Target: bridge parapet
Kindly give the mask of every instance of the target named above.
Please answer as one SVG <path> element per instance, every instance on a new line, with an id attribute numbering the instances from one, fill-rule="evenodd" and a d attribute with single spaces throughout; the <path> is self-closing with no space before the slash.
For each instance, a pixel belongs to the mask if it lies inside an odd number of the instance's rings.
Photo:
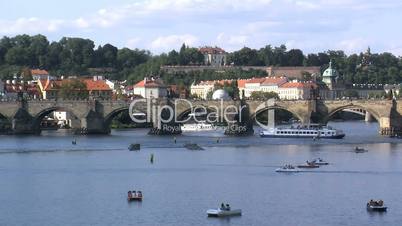
<path id="1" fill-rule="evenodd" d="M 235 100 L 226 101 L 210 100 L 188 100 L 166 99 L 155 99 L 151 100 L 141 99 L 136 99 L 140 104 L 136 105 L 133 110 L 145 113 L 151 118 L 154 123 L 159 122 L 160 116 L 149 108 L 167 105 L 171 106 L 174 110 L 173 114 L 177 116 L 187 113 L 192 110 L 192 108 L 201 106 L 207 108 L 211 108 L 218 111 L 218 116 L 223 116 L 225 108 L 247 106 L 247 117 L 249 121 L 254 120 L 257 114 L 263 111 L 271 109 L 283 109 L 288 111 L 301 120 L 302 123 L 308 123 L 314 115 L 319 121 L 325 123 L 338 111 L 346 109 L 363 109 L 371 114 L 380 124 L 380 133 L 386 135 L 393 135 L 402 131 L 402 100 L 316 100 L 281 100 L 267 101 L 249 100 L 245 101 Z M 129 109 L 131 101 L 117 101 L 71 100 L 33 100 L 24 102 L 14 101 L 0 102 L 0 114 L 10 121 L 14 122 L 13 129 L 24 128 L 24 133 L 29 131 L 31 125 L 33 131 L 38 129 L 38 123 L 44 116 L 53 111 L 58 110 L 70 111 L 77 119 L 81 128 L 92 129 L 93 133 L 106 133 L 110 132 L 109 125 L 111 120 L 118 114 Z M 35 121 L 29 125 L 28 121 Z"/>

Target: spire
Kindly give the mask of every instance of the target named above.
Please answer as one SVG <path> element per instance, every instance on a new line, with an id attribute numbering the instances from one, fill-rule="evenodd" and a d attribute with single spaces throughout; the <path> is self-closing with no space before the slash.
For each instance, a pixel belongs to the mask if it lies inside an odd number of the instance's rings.
<path id="1" fill-rule="evenodd" d="M 332 58 L 329 63 L 329 69 L 332 69 Z"/>

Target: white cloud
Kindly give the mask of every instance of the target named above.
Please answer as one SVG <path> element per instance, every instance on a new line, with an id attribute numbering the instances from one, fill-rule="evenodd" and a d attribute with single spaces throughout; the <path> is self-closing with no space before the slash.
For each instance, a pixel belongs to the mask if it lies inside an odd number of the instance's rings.
<path id="1" fill-rule="evenodd" d="M 277 21 L 256 21 L 254 22 L 248 23 L 246 27 L 247 31 L 247 32 L 252 33 L 256 32 L 260 32 L 263 30 L 269 29 L 270 28 L 277 27 L 283 24 L 283 22 Z"/>
<path id="2" fill-rule="evenodd" d="M 295 4 L 300 7 L 307 9 L 319 9 L 321 8 L 319 4 L 309 1 L 295 1 Z"/>
<path id="3" fill-rule="evenodd" d="M 182 44 L 184 43 L 187 45 L 191 46 L 195 46 L 199 44 L 199 40 L 196 36 L 189 34 L 186 34 L 182 35 L 175 35 L 161 36 L 152 41 L 150 45 L 151 49 L 159 52 L 164 51 L 168 51 L 174 49 L 179 49 Z"/>
<path id="4" fill-rule="evenodd" d="M 243 47 L 247 45 L 247 42 L 249 38 L 249 36 L 245 35 L 228 35 L 222 32 L 216 37 L 216 44 L 220 46 L 222 46 L 226 48 L 226 50 L 231 51 L 236 50 Z"/>
<path id="5" fill-rule="evenodd" d="M 0 20 L 0 34 L 13 34 L 26 33 L 49 32 L 54 32 L 60 29 L 60 27 L 64 25 L 66 23 L 62 20 L 45 20 L 34 17 L 28 18 L 21 17 L 13 21 L 7 20 Z"/>
<path id="6" fill-rule="evenodd" d="M 90 25 L 90 23 L 86 20 L 83 18 L 81 17 L 79 18 L 74 21 L 76 26 L 79 28 L 88 28 Z"/>
<path id="7" fill-rule="evenodd" d="M 131 39 L 130 39 L 127 41 L 125 46 L 132 49 L 138 48 L 138 45 L 141 40 L 141 38 L 133 38 Z"/>
<path id="8" fill-rule="evenodd" d="M 345 51 L 347 53 L 361 52 L 365 50 L 369 45 L 369 44 L 368 40 L 361 38 L 351 38 L 353 39 L 341 40 L 337 47 L 338 48 Z"/>

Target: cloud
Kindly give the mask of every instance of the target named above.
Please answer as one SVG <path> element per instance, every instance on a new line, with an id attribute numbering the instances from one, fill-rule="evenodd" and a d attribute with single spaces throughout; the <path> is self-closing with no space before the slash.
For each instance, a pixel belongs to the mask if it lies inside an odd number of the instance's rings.
<path id="1" fill-rule="evenodd" d="M 234 50 L 247 46 L 254 48 L 259 48 L 269 44 L 277 46 L 283 43 L 308 51 L 321 51 L 334 48 L 344 48 L 348 53 L 366 47 L 369 42 L 355 37 L 363 37 L 370 40 L 374 49 L 389 49 L 389 43 L 402 37 L 402 31 L 395 29 L 391 21 L 397 21 L 401 19 L 402 2 L 397 0 L 368 1 L 363 0 L 188 0 L 135 0 L 128 4 L 110 4 L 106 6 L 104 2 L 93 4 L 82 1 L 82 7 L 93 5 L 94 11 L 90 12 L 69 13 L 67 9 L 58 14 L 42 14 L 38 13 L 37 17 L 22 17 L 14 19 L 0 19 L 0 35 L 27 33 L 42 33 L 52 38 L 61 37 L 66 35 L 83 36 L 91 38 L 100 43 L 113 43 L 119 47 L 126 46 L 133 48 L 149 48 L 157 53 L 179 47 L 184 42 L 190 45 L 218 45 L 228 50 Z M 62 15 L 55 18 L 46 18 L 51 15 Z M 47 11 L 53 11 L 52 6 L 48 6 Z M 379 31 L 373 33 L 373 26 Z M 70 0 L 78 4 L 79 0 Z M 27 8 L 34 3 L 28 3 Z"/>
<path id="2" fill-rule="evenodd" d="M 76 26 L 79 28 L 88 28 L 90 25 L 90 23 L 86 20 L 83 18 L 81 17 L 79 18 L 74 21 Z"/>
<path id="3" fill-rule="evenodd" d="M 186 45 L 193 46 L 199 45 L 199 40 L 196 36 L 189 34 L 185 34 L 181 35 L 176 35 L 160 36 L 155 39 L 151 42 L 150 47 L 151 49 L 159 52 L 162 51 L 168 51 L 174 49 L 179 49 L 182 44 L 185 43 Z"/>
<path id="4" fill-rule="evenodd" d="M 127 47 L 133 49 L 138 48 L 138 45 L 141 40 L 141 38 L 132 38 L 128 40 L 127 39 L 126 46 Z"/>
<path id="5" fill-rule="evenodd" d="M 12 34 L 27 33 L 50 32 L 54 32 L 60 29 L 65 23 L 65 21 L 61 20 L 45 20 L 34 17 L 28 18 L 22 17 L 13 21 L 9 20 L 0 20 L 0 34 Z"/>
<path id="6" fill-rule="evenodd" d="M 244 35 L 233 35 L 231 34 L 229 35 L 222 32 L 216 37 L 216 45 L 223 46 L 227 51 L 231 51 L 239 49 L 247 45 L 247 44 L 249 37 L 250 36 Z"/>
<path id="7" fill-rule="evenodd" d="M 337 45 L 337 49 L 338 48 L 345 51 L 347 53 L 361 52 L 365 50 L 370 44 L 368 40 L 361 38 L 353 38 L 351 39 L 343 40 Z"/>

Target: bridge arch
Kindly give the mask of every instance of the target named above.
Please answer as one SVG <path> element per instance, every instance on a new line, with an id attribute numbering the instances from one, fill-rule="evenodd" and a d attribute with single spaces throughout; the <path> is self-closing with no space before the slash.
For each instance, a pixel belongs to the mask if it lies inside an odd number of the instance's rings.
<path id="1" fill-rule="evenodd" d="M 302 124 L 307 123 L 305 118 L 301 116 L 298 112 L 292 111 L 291 109 L 278 105 L 275 105 L 271 106 L 266 106 L 262 108 L 256 109 L 256 111 L 250 115 L 250 120 L 255 121 L 257 116 L 258 115 L 263 112 L 265 111 L 272 110 L 282 110 L 290 113 L 298 119 Z"/>
<path id="2" fill-rule="evenodd" d="M 7 132 L 10 130 L 11 130 L 11 123 L 12 123 L 10 119 L 11 118 L 9 118 L 4 115 L 0 113 L 0 134 Z"/>
<path id="3" fill-rule="evenodd" d="M 199 109 L 206 109 L 206 112 L 204 113 L 208 114 L 214 112 L 217 114 L 219 114 L 213 106 L 197 105 L 195 106 L 193 106 L 180 111 L 179 114 L 175 117 L 180 121 L 181 121 L 185 119 L 185 115 L 186 116 L 191 113 L 192 113 L 192 111 Z M 217 115 L 218 117 L 220 116 L 218 115 Z"/>
<path id="4" fill-rule="evenodd" d="M 128 106 L 124 106 L 124 107 L 117 108 L 112 111 L 105 116 L 104 119 L 104 124 L 106 128 L 110 128 L 110 126 L 114 118 L 123 112 L 127 112 L 128 116 L 129 114 L 129 108 Z M 144 114 L 145 115 L 147 114 L 141 111 L 137 111 Z"/>
<path id="5" fill-rule="evenodd" d="M 75 124 L 77 125 L 72 125 L 72 128 L 80 128 L 81 126 L 81 120 L 74 112 L 74 111 L 68 108 L 64 107 L 55 106 L 53 107 L 46 108 L 42 110 L 35 115 L 33 117 L 33 123 L 32 125 L 35 129 L 40 131 L 40 124 L 44 117 L 55 111 L 64 111 L 69 113 L 74 118 L 72 119 L 76 122 Z"/>
<path id="6" fill-rule="evenodd" d="M 381 118 L 380 114 L 373 110 L 367 107 L 360 105 L 349 104 L 347 105 L 341 106 L 331 110 L 324 118 L 322 122 L 326 124 L 333 116 L 337 112 L 349 109 L 362 109 L 364 110 L 373 116 L 376 121 L 380 123 L 381 122 L 380 118 Z"/>

